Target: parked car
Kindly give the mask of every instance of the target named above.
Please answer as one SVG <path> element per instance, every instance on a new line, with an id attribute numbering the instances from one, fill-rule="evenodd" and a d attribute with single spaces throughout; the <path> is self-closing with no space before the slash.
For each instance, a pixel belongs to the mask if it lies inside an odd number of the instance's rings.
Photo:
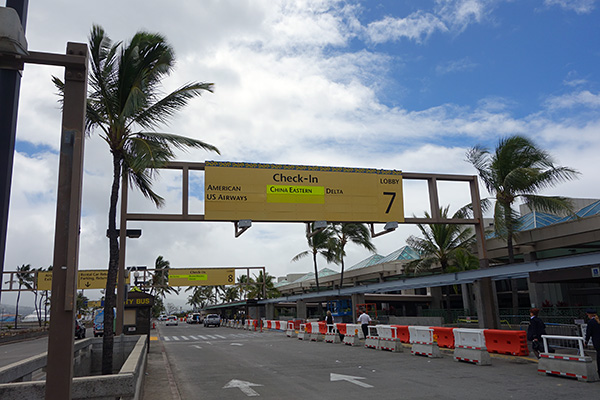
<path id="1" fill-rule="evenodd" d="M 204 326 L 207 327 L 212 326 L 210 325 L 219 327 L 221 322 L 220 316 L 216 314 L 210 314 L 206 316 L 204 320 Z"/>
<path id="2" fill-rule="evenodd" d="M 169 315 L 171 316 L 168 316 L 165 324 L 166 326 L 173 325 L 177 326 L 178 324 L 178 320 L 177 316 L 173 315 Z"/>
<path id="3" fill-rule="evenodd" d="M 160 316 L 159 314 L 158 320 L 161 321 L 166 321 L 168 316 L 165 314 L 161 314 Z"/>
<path id="4" fill-rule="evenodd" d="M 199 324 L 201 321 L 201 314 L 197 313 L 191 313 L 193 314 L 189 314 L 186 319 L 186 323 L 191 324 Z"/>
<path id="5" fill-rule="evenodd" d="M 81 339 L 85 338 L 86 334 L 86 328 L 83 322 L 79 320 L 75 320 L 75 330 L 74 335 L 75 333 L 75 339 Z"/>

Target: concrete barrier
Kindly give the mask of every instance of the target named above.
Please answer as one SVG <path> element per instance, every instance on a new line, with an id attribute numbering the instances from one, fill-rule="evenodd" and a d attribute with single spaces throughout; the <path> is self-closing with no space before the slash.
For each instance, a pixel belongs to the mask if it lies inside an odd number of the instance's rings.
<path id="1" fill-rule="evenodd" d="M 485 338 L 483 329 L 468 329 L 456 328 L 454 331 L 455 342 L 454 347 L 454 360 L 468 362 L 478 365 L 491 365 L 491 358 L 485 346 Z"/>
<path id="2" fill-rule="evenodd" d="M 538 373 L 544 375 L 555 375 L 564 377 L 575 378 L 580 381 L 590 382 L 594 382 L 599 380 L 596 364 L 591 357 L 585 356 L 584 349 L 584 338 L 577 336 L 566 336 L 542 335 L 544 347 L 544 352 L 540 354 L 540 359 L 538 363 Z M 576 341 L 578 345 L 578 354 L 574 355 L 570 354 L 548 353 L 548 340 Z"/>
<path id="3" fill-rule="evenodd" d="M 428 327 L 418 326 L 409 326 L 411 349 L 411 354 L 425 356 L 432 358 L 441 358 L 442 356 L 438 346 L 433 339 L 433 329 Z"/>
<path id="4" fill-rule="evenodd" d="M 140 400 L 146 366 L 147 357 L 147 335 L 141 336 L 131 336 L 115 338 L 116 353 L 121 352 L 123 347 L 133 340 L 133 346 L 118 372 L 114 375 L 82 376 L 73 378 L 72 385 L 72 399 L 99 400 L 111 399 L 132 400 Z M 0 399 L 14 399 L 43 400 L 45 396 L 45 381 L 33 381 L 29 382 L 0 383 Z M 45 367 L 46 355 L 45 353 L 0 369 L 0 379 L 4 381 L 19 374 L 26 376 L 39 368 L 42 359 Z M 83 351 L 94 356 L 93 347 L 102 345 L 102 338 L 89 338 L 76 343 L 76 357 L 85 357 L 81 354 L 77 355 L 77 353 Z M 75 365 L 74 372 L 81 372 L 87 363 L 92 370 L 94 362 L 82 361 L 80 358 L 79 365 Z"/>

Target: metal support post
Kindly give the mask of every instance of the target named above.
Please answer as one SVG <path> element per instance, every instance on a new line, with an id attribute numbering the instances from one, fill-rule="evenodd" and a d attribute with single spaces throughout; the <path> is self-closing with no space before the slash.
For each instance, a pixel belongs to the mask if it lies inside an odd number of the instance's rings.
<path id="1" fill-rule="evenodd" d="M 491 278 L 483 278 L 475 285 L 477 292 L 477 303 L 476 301 L 479 327 L 490 329 L 499 329 L 500 325 L 499 314 L 496 297 Z M 489 263 L 485 246 L 485 234 L 477 177 L 474 177 L 470 184 L 473 211 L 474 217 L 479 222 L 474 225 L 479 261 L 481 269 L 489 268 Z"/>
<path id="2" fill-rule="evenodd" d="M 2 193 L 0 197 L 0 274 L 1 277 L 4 270 L 4 264 L 6 245 L 11 187 L 18 109 L 21 75 L 21 71 L 10 69 L 0 69 L 0 189 Z M 6 7 L 15 9 L 21 20 L 23 31 L 25 31 L 27 18 L 28 0 L 6 0 Z M 0 300 L 2 291 L 0 287 Z"/>
<path id="3" fill-rule="evenodd" d="M 47 366 L 45 399 L 70 399 L 74 350 L 74 320 L 76 309 L 76 281 L 77 277 L 83 170 L 84 133 L 87 90 L 87 66 L 88 58 L 87 45 L 79 43 L 67 43 L 67 54 L 81 57 L 80 67 L 70 66 L 65 67 L 65 81 L 57 200 L 51 305 L 52 315 L 49 333 Z"/>

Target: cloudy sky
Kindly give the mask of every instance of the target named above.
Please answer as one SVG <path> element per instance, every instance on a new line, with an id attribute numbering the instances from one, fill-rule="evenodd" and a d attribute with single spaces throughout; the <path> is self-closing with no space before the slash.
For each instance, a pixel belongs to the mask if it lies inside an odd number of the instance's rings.
<path id="1" fill-rule="evenodd" d="M 165 82 L 165 93 L 189 81 L 214 82 L 216 90 L 192 101 L 170 124 L 158 130 L 198 138 L 219 147 L 221 156 L 200 151 L 181 153 L 178 160 L 199 162 L 212 160 L 393 169 L 414 172 L 475 174 L 474 168 L 464 160 L 466 150 L 477 143 L 493 149 L 499 138 L 514 134 L 527 135 L 552 154 L 558 163 L 580 170 L 581 178 L 544 192 L 586 198 L 600 198 L 600 179 L 597 165 L 600 140 L 600 0 L 395 0 L 383 1 L 287 0 L 117 1 L 89 2 L 69 0 L 39 1 L 30 1 L 26 36 L 31 50 L 64 53 L 67 42 L 86 42 L 92 24 L 101 24 L 114 41 L 127 41 L 139 29 L 162 33 L 175 49 L 178 62 L 174 73 Z M 5 271 L 26 263 L 43 268 L 52 263 L 53 239 L 61 113 L 50 75 L 63 76 L 61 69 L 27 65 L 22 80 Z M 292 263 L 291 258 L 307 248 L 302 224 L 256 224 L 236 240 L 232 223 L 132 223 L 127 227 L 143 229 L 142 238 L 128 241 L 126 265 L 153 265 L 158 254 L 170 261 L 172 267 L 207 266 L 266 266 L 269 273 L 276 276 L 313 270 L 310 260 Z M 107 146 L 94 133 L 86 143 L 80 262 L 81 269 L 106 269 L 108 257 L 107 216 L 112 164 Z M 155 187 L 168 201 L 162 212 L 178 212 L 181 204 L 180 177 L 175 172 L 163 172 Z M 405 186 L 405 215 L 421 215 L 428 207 L 424 184 Z M 403 226 L 394 233 L 375 239 L 378 254 L 386 255 L 404 245 L 407 236 L 416 232 L 414 226 Z M 469 202 L 467 187 L 441 184 L 441 205 L 451 204 L 453 210 Z M 154 211 L 152 206 L 139 195 L 130 194 L 130 211 Z M 368 252 L 348 246 L 347 267 L 369 256 Z M 203 213 L 202 192 L 191 199 L 192 212 Z M 186 296 L 168 300 L 183 305 Z"/>

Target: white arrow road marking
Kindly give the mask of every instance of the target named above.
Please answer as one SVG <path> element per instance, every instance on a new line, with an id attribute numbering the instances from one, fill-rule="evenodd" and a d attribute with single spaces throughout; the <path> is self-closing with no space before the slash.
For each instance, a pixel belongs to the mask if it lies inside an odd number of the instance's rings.
<path id="1" fill-rule="evenodd" d="M 232 343 L 229 345 L 234 346 L 243 346 L 243 344 L 239 343 Z"/>
<path id="2" fill-rule="evenodd" d="M 197 345 L 193 345 L 192 347 L 194 347 L 198 349 L 202 349 L 202 347 Z"/>
<path id="3" fill-rule="evenodd" d="M 258 387 L 264 385 L 233 379 L 227 383 L 223 388 L 223 389 L 230 388 L 238 388 L 245 394 L 250 397 L 251 396 L 260 396 L 256 391 L 251 388 L 251 386 Z"/>
<path id="4" fill-rule="evenodd" d="M 363 377 L 358 377 L 345 375 L 330 373 L 330 381 L 340 381 L 344 380 L 362 387 L 369 388 L 373 387 L 373 386 L 363 382 L 362 382 L 358 380 L 367 379 Z"/>

